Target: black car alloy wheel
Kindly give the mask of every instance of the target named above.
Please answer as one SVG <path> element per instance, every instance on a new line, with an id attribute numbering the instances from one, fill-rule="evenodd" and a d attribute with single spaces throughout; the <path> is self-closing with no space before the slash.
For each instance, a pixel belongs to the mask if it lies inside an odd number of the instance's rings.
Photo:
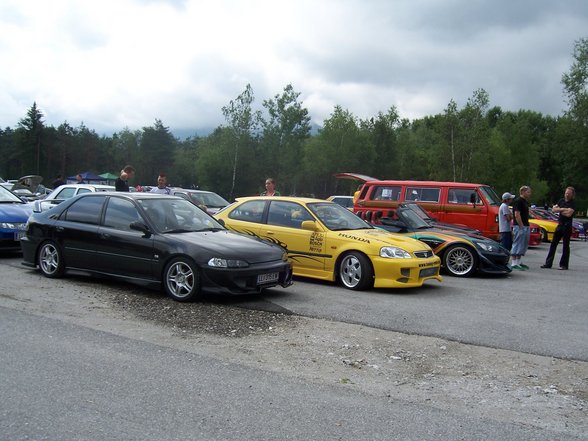
<path id="1" fill-rule="evenodd" d="M 64 263 L 62 254 L 58 245 L 52 241 L 48 241 L 43 243 L 39 249 L 38 256 L 38 265 L 43 275 L 49 278 L 56 278 L 62 276 L 64 271 Z"/>
<path id="2" fill-rule="evenodd" d="M 193 300 L 200 296 L 200 279 L 198 269 L 196 265 L 188 258 L 178 257 L 169 262 L 164 271 L 164 278 L 163 283 L 166 294 L 175 300 L 183 302 Z"/>

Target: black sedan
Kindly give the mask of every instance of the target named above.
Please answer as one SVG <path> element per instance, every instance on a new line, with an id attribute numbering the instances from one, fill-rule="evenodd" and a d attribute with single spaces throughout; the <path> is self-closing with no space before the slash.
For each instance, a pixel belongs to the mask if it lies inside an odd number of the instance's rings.
<path id="1" fill-rule="evenodd" d="M 178 197 L 145 193 L 100 192 L 83 194 L 66 201 L 48 211 L 33 214 L 29 219 L 26 234 L 21 243 L 26 267 L 39 267 L 45 277 L 53 278 L 62 276 L 66 270 L 118 278 L 152 287 L 162 287 L 174 300 L 187 301 L 198 298 L 203 290 L 236 294 L 259 293 L 262 289 L 279 285 L 286 287 L 292 283 L 291 263 L 287 260 L 287 253 L 279 246 L 226 230 L 217 221 L 188 201 Z"/>

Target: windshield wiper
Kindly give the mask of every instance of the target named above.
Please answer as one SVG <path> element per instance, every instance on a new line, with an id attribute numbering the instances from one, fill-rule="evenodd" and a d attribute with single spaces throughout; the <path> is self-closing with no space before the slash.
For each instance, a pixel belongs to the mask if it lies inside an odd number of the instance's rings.
<path id="1" fill-rule="evenodd" d="M 206 228 L 198 230 L 197 230 L 198 232 L 211 231 L 211 232 L 224 231 L 225 229 L 226 228 L 214 227 L 209 227 L 211 228 Z"/>

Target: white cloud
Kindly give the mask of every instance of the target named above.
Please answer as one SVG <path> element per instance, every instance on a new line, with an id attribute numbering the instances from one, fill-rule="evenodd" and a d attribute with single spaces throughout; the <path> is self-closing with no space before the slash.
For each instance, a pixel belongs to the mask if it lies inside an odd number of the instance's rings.
<path id="1" fill-rule="evenodd" d="M 402 117 L 412 119 L 441 112 L 452 98 L 462 106 L 478 87 L 488 90 L 492 104 L 507 110 L 528 109 L 555 115 L 564 109 L 560 76 L 570 67 L 574 40 L 585 37 L 588 21 L 588 4 L 582 1 L 525 1 L 499 5 L 482 2 L 283 0 L 278 1 L 198 0 L 176 1 L 109 0 L 98 2 L 67 0 L 4 0 L 0 6 L 0 59 L 4 60 L 0 75 L 0 126 L 15 126 L 35 100 L 45 114 L 47 124 L 59 125 L 66 120 L 74 126 L 82 122 L 99 131 L 114 131 L 151 125 L 156 118 L 172 128 L 209 128 L 223 123 L 221 108 L 251 84 L 258 103 L 277 94 L 290 82 L 300 94 L 314 122 L 321 123 L 337 103 L 363 119 L 396 105 Z"/>

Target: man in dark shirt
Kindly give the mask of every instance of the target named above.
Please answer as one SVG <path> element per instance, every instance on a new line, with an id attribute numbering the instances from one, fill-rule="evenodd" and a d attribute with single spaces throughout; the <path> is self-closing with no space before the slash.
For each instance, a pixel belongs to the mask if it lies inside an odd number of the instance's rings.
<path id="1" fill-rule="evenodd" d="M 575 198 L 575 189 L 572 187 L 567 187 L 565 191 L 564 198 L 560 199 L 557 204 L 553 206 L 552 211 L 559 214 L 558 226 L 555 231 L 546 260 L 542 268 L 551 268 L 554 260 L 555 254 L 559 242 L 563 237 L 563 249 L 559 264 L 559 270 L 568 270 L 570 251 L 570 240 L 572 232 L 573 218 L 576 209 Z"/>
<path id="2" fill-rule="evenodd" d="M 115 184 L 115 190 L 123 192 L 129 192 L 128 180 L 132 178 L 135 174 L 135 170 L 133 166 L 127 165 L 121 171 L 120 177 L 116 179 Z"/>
<path id="3" fill-rule="evenodd" d="M 522 263 L 522 258 L 525 254 L 528 246 L 530 232 L 529 223 L 529 209 L 528 204 L 531 194 L 531 188 L 528 186 L 522 186 L 519 192 L 519 196 L 513 202 L 514 221 L 513 230 L 513 243 L 511 251 L 512 259 L 512 270 L 529 270 L 528 266 Z"/>

